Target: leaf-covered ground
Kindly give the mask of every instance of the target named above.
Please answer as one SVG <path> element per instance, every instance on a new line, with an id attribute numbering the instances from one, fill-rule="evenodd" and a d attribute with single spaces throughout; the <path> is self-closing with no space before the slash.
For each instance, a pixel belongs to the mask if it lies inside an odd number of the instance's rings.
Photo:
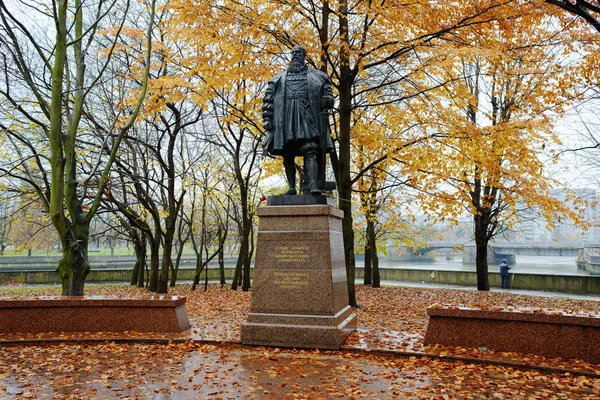
<path id="1" fill-rule="evenodd" d="M 484 293 L 464 290 L 419 288 L 358 288 L 357 296 L 361 309 L 356 311 L 359 319 L 359 329 L 345 344 L 346 351 L 327 352 L 312 350 L 282 350 L 274 348 L 254 348 L 238 345 L 240 324 L 249 312 L 250 294 L 212 286 L 208 290 L 191 292 L 188 285 L 180 285 L 169 294 L 187 296 L 187 310 L 194 330 L 190 333 L 165 338 L 175 340 L 170 344 L 139 344 L 104 341 L 95 344 L 70 342 L 23 346 L 15 345 L 1 346 L 2 342 L 21 339 L 47 339 L 52 336 L 23 336 L 0 334 L 0 398 L 154 398 L 158 399 L 231 398 L 459 398 L 595 399 L 600 397 L 600 366 L 576 360 L 553 359 L 513 353 L 497 353 L 483 349 L 446 348 L 422 345 L 427 323 L 426 307 L 434 303 L 464 304 L 476 307 L 529 307 L 597 313 L 600 309 L 598 301 L 518 295 L 508 292 Z M 87 285 L 85 294 L 131 296 L 148 294 L 145 290 L 124 285 Z M 2 286 L 0 296 L 59 295 L 59 287 L 42 288 Z M 54 334 L 60 340 L 77 338 L 124 339 L 122 334 Z M 204 340 L 218 342 L 209 345 Z M 480 363 L 487 359 L 491 364 Z"/>
<path id="2" fill-rule="evenodd" d="M 334 398 L 413 399 L 597 399 L 600 394 L 600 380 L 579 376 L 560 374 L 550 375 L 535 371 L 520 371 L 512 368 L 437 360 L 424 357 L 385 357 L 368 354 L 287 350 L 222 345 L 188 344 L 156 345 L 100 344 L 91 346 L 82 344 L 0 348 L 0 398 L 107 399 L 121 398 L 168 399 L 326 399 Z"/>

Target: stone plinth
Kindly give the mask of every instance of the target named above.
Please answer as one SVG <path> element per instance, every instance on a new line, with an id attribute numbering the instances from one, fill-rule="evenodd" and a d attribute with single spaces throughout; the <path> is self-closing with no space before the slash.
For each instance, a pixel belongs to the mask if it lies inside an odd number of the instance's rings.
<path id="1" fill-rule="evenodd" d="M 473 348 L 486 347 L 490 350 L 534 354 L 550 357 L 577 358 L 597 363 L 600 361 L 600 319 L 598 315 L 572 314 L 557 310 L 549 310 L 508 308 L 495 310 L 486 310 L 464 307 L 436 306 L 428 307 L 429 322 L 424 342 L 426 345 L 435 344 Z"/>
<path id="2" fill-rule="evenodd" d="M 267 199 L 267 206 L 291 206 L 318 205 L 327 205 L 335 207 L 335 199 L 324 195 L 279 195 L 275 196 L 269 196 Z"/>
<path id="3" fill-rule="evenodd" d="M 356 320 L 348 303 L 348 296 L 341 221 L 343 213 L 330 205 L 298 205 L 294 206 L 267 206 L 258 209 L 259 222 L 250 315 L 241 328 L 241 339 L 244 344 L 293 347 L 337 349 L 356 326 Z"/>
<path id="4" fill-rule="evenodd" d="M 94 296 L 75 297 L 65 296 L 41 296 L 24 298 L 0 298 L 0 332 L 5 333 L 81 332 L 122 332 L 126 331 L 143 332 L 182 332 L 190 328 L 185 306 L 186 297 L 166 296 L 150 296 L 142 298 L 129 298 Z"/>

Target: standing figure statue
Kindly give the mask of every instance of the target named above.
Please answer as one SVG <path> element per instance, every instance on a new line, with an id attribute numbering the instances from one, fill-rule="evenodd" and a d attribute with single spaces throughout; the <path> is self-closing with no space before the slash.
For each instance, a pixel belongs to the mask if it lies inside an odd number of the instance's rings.
<path id="1" fill-rule="evenodd" d="M 295 156 L 302 156 L 304 160 L 304 182 L 302 186 L 305 191 L 318 196 L 325 189 L 324 174 L 324 151 L 328 153 L 333 151 L 333 145 L 329 134 L 328 111 L 334 106 L 334 99 L 330 81 L 327 74 L 309 67 L 305 63 L 306 51 L 304 47 L 296 46 L 291 50 L 292 58 L 289 68 L 275 75 L 269 82 L 263 101 L 262 112 L 265 130 L 267 135 L 263 145 L 264 153 L 282 156 L 289 189 L 285 195 L 297 195 L 296 181 Z"/>

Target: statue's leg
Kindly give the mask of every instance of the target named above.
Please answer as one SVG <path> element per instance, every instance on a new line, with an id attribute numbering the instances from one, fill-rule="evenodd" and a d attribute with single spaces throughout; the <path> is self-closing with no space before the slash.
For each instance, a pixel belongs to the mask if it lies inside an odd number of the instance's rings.
<path id="1" fill-rule="evenodd" d="M 326 190 L 326 186 L 324 178 L 325 174 L 323 170 L 325 167 L 324 161 L 323 163 L 322 149 L 319 149 L 316 154 L 317 166 L 317 187 L 320 188 L 325 191 Z"/>
<path id="2" fill-rule="evenodd" d="M 297 195 L 296 184 L 295 158 L 293 154 L 285 154 L 284 157 L 284 166 L 285 172 L 289 187 L 288 191 L 284 194 L 289 195 Z"/>
<path id="3" fill-rule="evenodd" d="M 307 183 L 307 187 L 311 194 L 317 195 L 322 193 L 318 185 L 318 164 L 317 160 L 318 146 L 316 143 L 311 142 L 304 144 L 301 148 L 304 160 L 304 170 L 305 180 Z"/>

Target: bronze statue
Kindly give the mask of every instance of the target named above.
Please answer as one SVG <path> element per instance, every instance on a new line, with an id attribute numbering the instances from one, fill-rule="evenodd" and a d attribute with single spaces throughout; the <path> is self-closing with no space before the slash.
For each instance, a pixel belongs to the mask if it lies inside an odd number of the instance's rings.
<path id="1" fill-rule="evenodd" d="M 296 183 L 295 156 L 302 156 L 304 160 L 304 190 L 314 195 L 320 194 L 327 187 L 324 178 L 325 158 L 323 152 L 333 152 L 333 145 L 329 134 L 328 111 L 333 107 L 334 99 L 330 81 L 326 74 L 305 65 L 306 50 L 300 46 L 295 46 L 292 50 L 292 58 L 289 68 L 275 75 L 269 82 L 263 101 L 262 112 L 265 130 L 267 134 L 263 147 L 265 153 L 283 156 L 286 176 L 289 186 L 286 195 L 297 195 Z"/>

